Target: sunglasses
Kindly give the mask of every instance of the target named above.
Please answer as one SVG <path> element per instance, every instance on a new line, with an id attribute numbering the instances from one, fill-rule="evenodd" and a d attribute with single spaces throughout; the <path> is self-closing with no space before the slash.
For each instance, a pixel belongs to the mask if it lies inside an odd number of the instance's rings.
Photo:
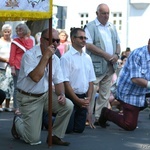
<path id="1" fill-rule="evenodd" d="M 75 38 L 79 38 L 81 40 L 87 40 L 89 38 L 82 36 L 74 36 Z"/>
<path id="2" fill-rule="evenodd" d="M 60 39 L 52 39 L 52 43 L 56 43 L 54 42 L 59 43 L 60 43 Z M 43 37 L 45 40 L 50 41 L 50 39 L 49 38 Z"/>

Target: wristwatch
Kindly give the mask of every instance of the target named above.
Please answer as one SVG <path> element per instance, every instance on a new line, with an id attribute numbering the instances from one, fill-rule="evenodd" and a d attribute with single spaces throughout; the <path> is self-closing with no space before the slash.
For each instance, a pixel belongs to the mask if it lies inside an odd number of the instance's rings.
<path id="1" fill-rule="evenodd" d="M 120 54 L 119 53 L 115 53 L 116 56 L 117 54 L 118 60 L 120 58 Z"/>

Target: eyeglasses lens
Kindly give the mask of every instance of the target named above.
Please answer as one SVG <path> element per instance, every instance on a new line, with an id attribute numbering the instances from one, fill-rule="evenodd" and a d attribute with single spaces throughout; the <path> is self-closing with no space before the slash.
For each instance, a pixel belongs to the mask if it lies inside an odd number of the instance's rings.
<path id="1" fill-rule="evenodd" d="M 52 39 L 52 43 L 56 43 L 54 42 L 60 43 L 60 39 Z"/>

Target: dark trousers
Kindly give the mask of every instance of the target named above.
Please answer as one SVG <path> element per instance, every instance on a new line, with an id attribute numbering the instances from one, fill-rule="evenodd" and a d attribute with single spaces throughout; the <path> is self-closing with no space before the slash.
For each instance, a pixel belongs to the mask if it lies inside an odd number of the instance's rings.
<path id="1" fill-rule="evenodd" d="M 104 115 L 107 120 L 111 121 L 116 124 L 122 128 L 126 130 L 131 131 L 135 129 L 137 125 L 138 117 L 140 109 L 140 108 L 126 103 L 122 102 L 123 111 L 123 115 L 118 114 L 118 113 L 108 109 L 106 110 Z"/>
<path id="2" fill-rule="evenodd" d="M 80 133 L 82 133 L 84 131 L 85 127 L 87 113 L 87 109 L 85 108 L 80 107 L 74 103 L 74 108 L 71 116 L 70 119 L 66 132 L 67 133 L 75 132 Z M 87 96 L 84 94 L 80 95 L 76 94 L 79 98 L 83 98 Z"/>

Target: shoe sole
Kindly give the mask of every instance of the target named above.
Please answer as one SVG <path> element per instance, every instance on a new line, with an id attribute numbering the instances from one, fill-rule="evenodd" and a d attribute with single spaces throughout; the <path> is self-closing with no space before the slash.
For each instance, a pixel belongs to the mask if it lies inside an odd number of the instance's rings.
<path id="1" fill-rule="evenodd" d="M 20 138 L 17 132 L 16 131 L 15 123 L 16 115 L 13 120 L 13 125 L 11 130 L 12 136 L 16 139 L 20 139 Z"/>

